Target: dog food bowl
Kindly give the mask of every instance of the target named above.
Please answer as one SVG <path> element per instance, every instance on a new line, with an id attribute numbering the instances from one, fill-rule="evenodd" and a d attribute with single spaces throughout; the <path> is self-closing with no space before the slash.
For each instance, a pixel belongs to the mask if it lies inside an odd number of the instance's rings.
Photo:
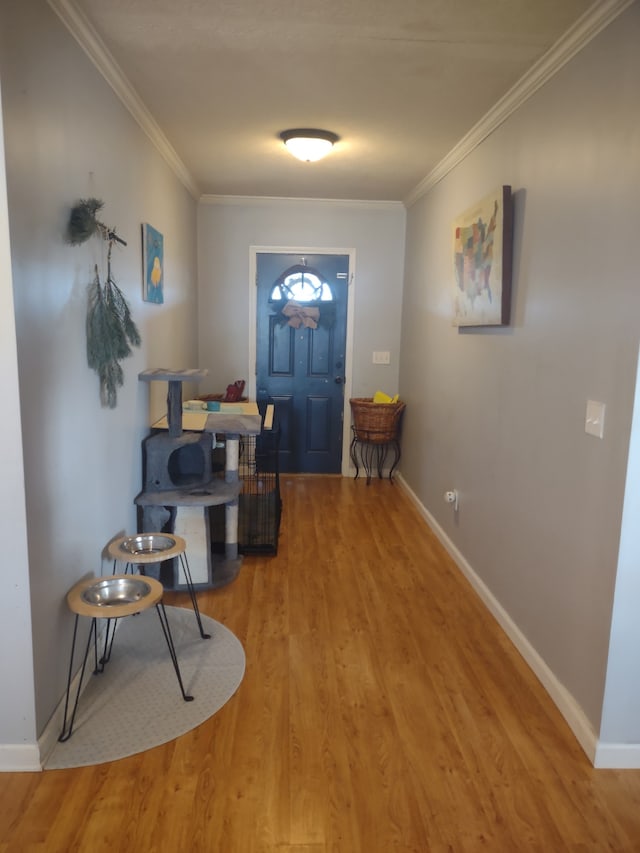
<path id="1" fill-rule="evenodd" d="M 175 546 L 175 540 L 161 534 L 154 533 L 150 534 L 141 534 L 127 538 L 121 544 L 122 549 L 126 552 L 132 555 L 150 555 L 167 551 Z"/>
<path id="2" fill-rule="evenodd" d="M 143 578 L 133 576 L 119 577 L 104 578 L 89 587 L 82 592 L 82 599 L 88 604 L 106 607 L 116 605 L 134 603 L 139 601 L 151 592 L 151 586 Z"/>

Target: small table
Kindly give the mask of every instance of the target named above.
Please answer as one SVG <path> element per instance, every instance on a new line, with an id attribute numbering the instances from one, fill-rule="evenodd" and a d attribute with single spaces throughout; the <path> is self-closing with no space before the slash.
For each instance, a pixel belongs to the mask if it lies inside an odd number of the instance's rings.
<path id="1" fill-rule="evenodd" d="M 155 606 L 184 701 L 193 701 L 193 696 L 186 694 L 183 683 L 168 619 L 162 599 L 164 591 L 161 583 L 153 578 L 126 574 L 116 574 L 106 577 L 91 577 L 78 581 L 66 595 L 68 608 L 75 613 L 75 619 L 66 693 L 62 731 L 58 739 L 62 743 L 71 738 L 90 648 L 93 640 L 95 665 L 94 674 L 102 673 L 110 658 L 118 619 L 134 615 Z M 79 616 L 91 617 L 91 623 L 73 708 L 68 723 L 68 716 Z M 107 620 L 103 656 L 98 660 L 97 637 L 97 621 L 100 617 Z"/>

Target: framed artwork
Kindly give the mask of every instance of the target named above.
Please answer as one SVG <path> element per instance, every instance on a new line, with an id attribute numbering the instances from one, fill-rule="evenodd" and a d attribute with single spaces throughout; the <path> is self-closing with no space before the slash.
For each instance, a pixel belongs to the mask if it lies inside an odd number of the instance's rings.
<path id="1" fill-rule="evenodd" d="M 502 186 L 455 218 L 453 225 L 453 250 L 454 272 L 453 298 L 454 326 L 479 326 L 508 325 L 510 321 L 513 237 L 513 206 L 510 186 Z"/>
<path id="2" fill-rule="evenodd" d="M 143 275 L 143 300 L 154 303 L 163 304 L 164 298 L 163 235 L 149 224 L 142 224 Z"/>

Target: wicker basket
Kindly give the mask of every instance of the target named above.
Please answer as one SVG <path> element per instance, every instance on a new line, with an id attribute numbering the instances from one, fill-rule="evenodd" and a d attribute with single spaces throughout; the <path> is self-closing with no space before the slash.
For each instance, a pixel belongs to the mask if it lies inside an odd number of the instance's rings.
<path id="1" fill-rule="evenodd" d="M 374 443 L 384 443 L 396 440 L 398 436 L 402 417 L 406 404 L 401 401 L 394 403 L 374 403 L 372 398 L 350 398 L 352 417 L 352 426 L 355 438 L 359 441 Z"/>

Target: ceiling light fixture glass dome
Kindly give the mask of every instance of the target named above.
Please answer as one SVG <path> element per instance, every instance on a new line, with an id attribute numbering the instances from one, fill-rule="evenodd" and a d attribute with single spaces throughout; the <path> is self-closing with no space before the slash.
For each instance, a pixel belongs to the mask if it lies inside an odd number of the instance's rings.
<path id="1" fill-rule="evenodd" d="M 305 128 L 300 128 L 283 131 L 280 136 L 290 153 L 298 159 L 307 162 L 315 162 L 327 155 L 339 138 L 337 134 L 324 130 Z"/>

